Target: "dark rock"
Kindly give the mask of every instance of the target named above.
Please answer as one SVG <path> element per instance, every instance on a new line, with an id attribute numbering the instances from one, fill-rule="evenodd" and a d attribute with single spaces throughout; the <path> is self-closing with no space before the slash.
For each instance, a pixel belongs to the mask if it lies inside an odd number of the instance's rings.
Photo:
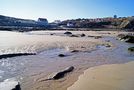
<path id="1" fill-rule="evenodd" d="M 104 46 L 106 47 L 110 47 L 112 46 L 108 44 L 106 45 Z"/>
<path id="2" fill-rule="evenodd" d="M 97 39 L 102 38 L 102 36 L 96 36 L 93 38 Z"/>
<path id="3" fill-rule="evenodd" d="M 129 49 L 128 47 L 128 51 L 134 52 L 134 47 L 130 47 Z"/>
<path id="4" fill-rule="evenodd" d="M 69 35 L 73 33 L 66 31 L 68 32 L 63 33 Z"/>
<path id="5" fill-rule="evenodd" d="M 127 35 L 124 34 L 119 34 L 117 37 L 121 39 Z"/>
<path id="6" fill-rule="evenodd" d="M 133 35 L 129 35 L 119 34 L 118 36 L 120 40 L 122 40 L 129 43 L 134 43 L 134 36 Z"/>
<path id="7" fill-rule="evenodd" d="M 125 37 L 129 39 L 127 40 L 125 41 L 129 43 L 134 43 L 134 36 L 127 36 Z"/>
<path id="8" fill-rule="evenodd" d="M 50 35 L 54 35 L 52 32 Z"/>
<path id="9" fill-rule="evenodd" d="M 83 37 L 87 36 L 84 34 L 79 35 L 82 37 Z"/>
<path id="10" fill-rule="evenodd" d="M 65 55 L 64 54 L 60 54 L 57 56 L 61 57 L 65 57 Z"/>
<path id="11" fill-rule="evenodd" d="M 7 79 L 0 83 L 0 90 L 21 90 L 21 86 L 19 82 L 12 78 L 13 79 Z"/>
<path id="12" fill-rule="evenodd" d="M 36 55 L 36 53 L 15 53 L 13 54 L 6 54 L 0 55 L 0 59 L 6 58 L 10 58 L 20 56 L 25 56 L 32 55 Z"/>
<path id="13" fill-rule="evenodd" d="M 69 37 L 80 37 L 77 35 L 72 35 Z"/>
<path id="14" fill-rule="evenodd" d="M 87 37 L 96 37 L 94 36 L 90 36 L 90 35 Z"/>
<path id="15" fill-rule="evenodd" d="M 71 52 L 73 53 L 78 52 L 80 51 L 78 50 L 72 50 Z"/>
<path id="16" fill-rule="evenodd" d="M 74 69 L 74 68 L 75 67 L 71 66 L 62 71 L 56 73 L 51 77 L 45 80 L 57 80 L 62 78 L 68 73 L 72 72 Z"/>
<path id="17" fill-rule="evenodd" d="M 11 90 L 21 90 L 20 84 L 18 82 L 18 85 L 14 86 L 16 87 Z"/>

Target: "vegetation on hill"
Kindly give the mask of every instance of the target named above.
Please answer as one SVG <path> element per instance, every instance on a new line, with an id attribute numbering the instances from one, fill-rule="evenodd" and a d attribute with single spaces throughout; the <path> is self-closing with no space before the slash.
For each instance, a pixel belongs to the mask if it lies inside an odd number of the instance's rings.
<path id="1" fill-rule="evenodd" d="M 31 20 L 27 19 L 22 19 L 10 17 L 5 16 L 1 15 L 0 16 L 0 30 L 20 30 L 25 31 L 25 30 L 29 31 L 30 30 L 47 29 L 55 29 L 53 28 L 57 29 L 70 28 L 97 28 L 114 29 L 123 29 L 134 30 L 134 17 L 126 17 L 114 18 L 110 17 L 108 18 L 104 18 L 88 19 L 75 19 L 62 21 L 58 23 L 51 23 L 47 24 L 47 19 L 45 19 L 39 18 L 40 21 Z"/>

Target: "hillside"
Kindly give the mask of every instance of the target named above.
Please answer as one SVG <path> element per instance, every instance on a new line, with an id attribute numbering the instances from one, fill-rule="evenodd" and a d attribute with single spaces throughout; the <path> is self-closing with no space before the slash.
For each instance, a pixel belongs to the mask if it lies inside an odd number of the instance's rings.
<path id="1" fill-rule="evenodd" d="M 22 30 L 23 32 L 24 28 L 26 30 L 30 30 L 47 29 L 62 29 L 67 28 L 65 29 L 69 28 L 68 29 L 72 28 L 76 29 L 74 28 L 100 28 L 104 29 L 102 28 L 109 29 L 121 29 L 134 30 L 134 17 L 121 17 L 117 18 L 109 17 L 103 18 L 87 19 L 79 19 L 65 20 L 58 23 L 48 23 L 47 19 L 43 18 L 39 18 L 37 21 L 28 19 L 23 19 L 17 18 L 6 16 L 0 15 L 0 30 Z"/>
<path id="2" fill-rule="evenodd" d="M 39 28 L 44 27 L 44 28 L 48 26 L 46 24 L 42 24 L 42 22 L 37 21 L 33 20 L 25 19 L 16 18 L 7 16 L 0 15 L 0 29 L 26 29 L 24 28 L 28 29 L 32 27 L 33 28 L 34 27 L 35 28 Z"/>

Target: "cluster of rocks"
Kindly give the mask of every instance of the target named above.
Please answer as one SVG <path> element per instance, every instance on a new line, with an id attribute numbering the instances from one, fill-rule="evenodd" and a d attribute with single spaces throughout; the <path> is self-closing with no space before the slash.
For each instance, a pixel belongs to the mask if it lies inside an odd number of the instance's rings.
<path id="1" fill-rule="evenodd" d="M 128 43 L 134 43 L 134 35 L 132 34 L 126 34 L 128 35 L 123 34 L 119 34 L 118 36 L 119 40 L 124 41 Z M 134 47 L 131 47 L 127 49 L 129 50 L 127 51 L 134 52 Z"/>
<path id="2" fill-rule="evenodd" d="M 128 35 L 123 34 L 119 34 L 118 36 L 119 40 L 124 41 L 130 43 L 134 43 L 134 35 L 130 34 L 132 35 L 126 34 Z"/>
<path id="3" fill-rule="evenodd" d="M 72 33 L 68 31 L 63 34 L 70 36 L 71 37 L 84 37 L 87 36 L 83 33 L 81 34 L 72 34 Z"/>

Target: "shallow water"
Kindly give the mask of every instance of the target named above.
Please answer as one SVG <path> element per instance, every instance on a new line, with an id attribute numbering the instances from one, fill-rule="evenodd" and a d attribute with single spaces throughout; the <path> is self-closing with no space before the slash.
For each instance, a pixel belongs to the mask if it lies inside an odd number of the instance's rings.
<path id="1" fill-rule="evenodd" d="M 47 37 L 47 35 L 41 34 L 34 34 L 34 35 L 25 33 L 7 32 L 0 32 L 0 54 L 10 53 L 27 52 L 36 52 L 37 54 L 38 55 L 24 56 L 16 57 L 4 59 L 0 59 L 0 82 L 1 82 L 6 79 L 15 77 L 13 78 L 23 79 L 23 77 L 29 76 L 33 76 L 40 73 L 47 73 L 56 71 L 57 69 L 66 67 L 72 65 L 77 65 L 82 64 L 80 65 L 93 64 L 90 66 L 105 64 L 119 63 L 123 63 L 128 62 L 134 60 L 134 53 L 131 53 L 127 51 L 128 47 L 133 46 L 134 46 L 134 45 L 116 40 L 116 38 L 110 37 L 104 37 L 103 40 L 110 40 L 115 46 L 115 47 L 111 49 L 104 46 L 96 46 L 97 50 L 90 52 L 85 52 L 71 53 L 67 51 L 63 48 L 59 46 L 58 48 L 55 48 L 59 45 L 55 46 L 56 45 L 49 47 L 44 47 L 44 43 L 45 44 L 47 43 L 42 39 Z M 68 56 L 63 58 L 57 57 L 59 56 L 57 55 L 61 53 L 62 53 Z"/>

